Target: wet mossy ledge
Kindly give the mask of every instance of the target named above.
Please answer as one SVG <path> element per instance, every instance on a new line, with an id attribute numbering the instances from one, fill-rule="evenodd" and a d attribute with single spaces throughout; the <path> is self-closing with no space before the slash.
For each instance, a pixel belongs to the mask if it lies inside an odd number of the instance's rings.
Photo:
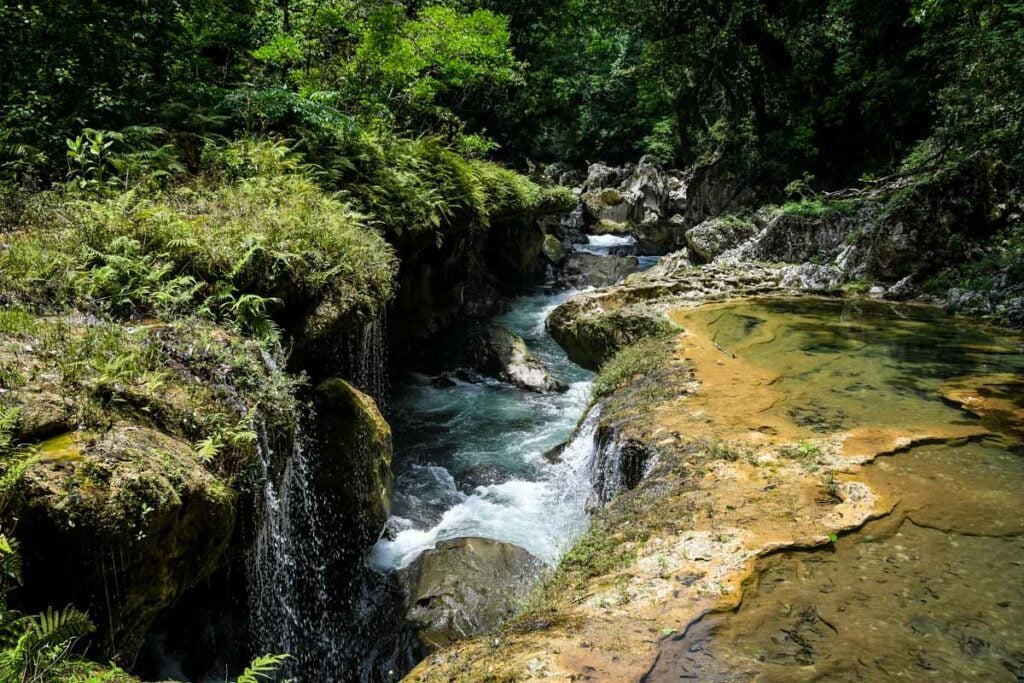
<path id="1" fill-rule="evenodd" d="M 251 503 L 261 477 L 281 477 L 285 459 L 259 456 L 292 452 L 300 422 L 312 420 L 316 427 L 303 433 L 331 465 L 320 473 L 343 513 L 337 522 L 371 543 L 387 518 L 392 479 L 390 430 L 372 398 L 355 386 L 339 341 L 365 328 L 393 305 L 407 306 L 416 289 L 402 291 L 398 274 L 428 283 L 437 257 L 446 260 L 445 285 L 469 286 L 485 269 L 487 240 L 515 239 L 504 256 L 529 260 L 522 246 L 544 243 L 537 215 L 562 211 L 572 199 L 560 188 L 546 188 L 496 164 L 463 158 L 432 140 L 394 141 L 363 165 L 364 181 L 335 187 L 280 141 L 243 140 L 205 149 L 200 173 L 182 178 L 63 186 L 21 197 L 5 211 L 0 243 L 0 457 L 3 487 L 0 520 L 24 563 L 23 583 L 8 595 L 9 604 L 27 613 L 70 604 L 88 612 L 96 631 L 84 641 L 90 657 L 130 668 L 153 624 L 196 585 L 245 556 L 252 541 Z M 432 333 L 473 308 L 446 309 L 440 300 L 423 305 Z M 68 680 L 91 675 L 90 663 L 68 664 Z M 114 669 L 102 680 L 131 680 Z"/>

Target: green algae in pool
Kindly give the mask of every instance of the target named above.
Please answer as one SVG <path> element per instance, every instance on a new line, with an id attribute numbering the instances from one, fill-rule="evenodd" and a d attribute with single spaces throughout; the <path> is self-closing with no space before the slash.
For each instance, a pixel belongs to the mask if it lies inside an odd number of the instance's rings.
<path id="1" fill-rule="evenodd" d="M 899 499 L 895 512 L 843 538 L 827 551 L 790 551 L 761 560 L 755 586 L 749 588 L 739 609 L 733 614 L 709 616 L 692 625 L 681 638 L 663 644 L 648 681 L 691 679 L 714 681 L 762 680 L 773 681 L 836 680 L 1022 680 L 1024 673 L 1024 511 L 1019 493 L 1024 489 L 1024 456 L 996 440 L 959 446 L 937 445 L 922 447 L 880 461 L 866 469 L 869 485 Z"/>
<path id="2" fill-rule="evenodd" d="M 807 300 L 753 300 L 690 312 L 688 316 L 723 349 L 778 374 L 771 387 L 783 395 L 781 409 L 794 421 L 822 434 L 863 427 L 910 428 L 916 425 L 978 421 L 994 433 L 982 440 L 925 445 L 879 459 L 851 475 L 897 504 L 891 513 L 842 538 L 825 550 L 785 551 L 763 558 L 736 612 L 708 615 L 661 644 L 657 660 L 644 680 L 773 681 L 820 680 L 1024 680 L 1024 449 L 1018 440 L 1022 398 L 1014 389 L 1024 384 L 1024 344 L 1019 336 L 948 318 L 927 308 L 872 303 Z"/>
<path id="3" fill-rule="evenodd" d="M 944 396 L 944 387 L 957 378 L 997 375 L 1024 378 L 1024 339 L 977 324 L 954 321 L 933 308 L 868 301 L 843 301 L 812 299 L 757 299 L 687 311 L 686 320 L 705 326 L 705 333 L 725 351 L 777 374 L 771 386 L 784 397 L 776 408 L 797 425 L 822 434 L 862 427 L 903 427 L 909 424 L 953 424 L 973 419 Z M 1024 410 L 1024 398 L 1017 396 L 1017 406 Z"/>

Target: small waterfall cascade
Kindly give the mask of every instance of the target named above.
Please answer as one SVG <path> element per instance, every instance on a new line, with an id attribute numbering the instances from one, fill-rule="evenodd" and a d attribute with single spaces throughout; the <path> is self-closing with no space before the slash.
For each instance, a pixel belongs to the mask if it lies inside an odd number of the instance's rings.
<path id="1" fill-rule="evenodd" d="M 247 565 L 250 643 L 253 654 L 290 654 L 292 659 L 285 673 L 297 680 L 347 680 L 361 658 L 361 648 L 353 646 L 352 615 L 371 588 L 379 601 L 385 601 L 388 586 L 369 586 L 361 560 L 366 549 L 348 537 L 347 525 L 353 521 L 342 519 L 323 487 L 324 455 L 315 435 L 308 434 L 301 426 L 315 424 L 315 414 L 300 415 L 288 452 L 275 448 L 276 443 L 263 422 L 257 421 L 258 487 L 254 500 L 255 539 Z M 366 343 L 372 342 L 379 325 L 365 332 Z M 372 362 L 361 366 L 374 373 Z M 268 355 L 263 362 L 275 363 Z"/>
<path id="2" fill-rule="evenodd" d="M 595 497 L 602 505 L 607 503 L 618 493 L 636 488 L 657 462 L 656 454 L 647 446 L 623 437 L 617 429 L 610 429 L 602 433 L 596 434 L 595 454 L 590 463 L 591 470 L 590 477 Z"/>
<path id="3" fill-rule="evenodd" d="M 389 382 L 387 331 L 386 313 L 383 313 L 357 330 L 348 334 L 342 343 L 343 349 L 342 365 L 347 371 L 346 375 L 355 386 L 372 397 L 381 411 L 385 413 Z"/>
<path id="4" fill-rule="evenodd" d="M 296 670 L 308 670 L 312 657 L 318 658 L 333 649 L 336 625 L 331 623 L 330 588 L 326 571 L 330 543 L 323 523 L 325 519 L 316 495 L 311 489 L 311 470 L 315 466 L 300 429 L 296 431 L 292 451 L 284 461 L 284 471 L 274 476 L 280 465 L 264 429 L 259 432 L 259 463 L 262 486 L 256 500 L 257 535 L 253 551 L 248 563 L 250 626 L 254 651 L 262 653 L 287 653 L 295 657 Z"/>
<path id="5" fill-rule="evenodd" d="M 406 567 L 425 550 L 440 542 L 466 536 L 481 536 L 519 545 L 550 565 L 554 565 L 573 542 L 584 533 L 589 523 L 588 508 L 596 498 L 593 477 L 597 467 L 597 432 L 600 415 L 600 408 L 593 408 L 555 462 L 546 464 L 541 477 L 534 481 L 518 480 L 480 487 L 445 512 L 436 525 L 426 530 L 409 529 L 401 531 L 392 539 L 382 539 L 374 547 L 369 560 L 371 566 L 382 572 L 392 572 Z"/>

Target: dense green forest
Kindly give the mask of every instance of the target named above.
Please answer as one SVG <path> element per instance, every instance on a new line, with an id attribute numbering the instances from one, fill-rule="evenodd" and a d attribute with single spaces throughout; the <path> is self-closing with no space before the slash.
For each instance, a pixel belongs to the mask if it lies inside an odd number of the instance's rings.
<path id="1" fill-rule="evenodd" d="M 957 270 L 935 277 L 983 282 L 995 271 L 1024 283 L 1024 233 L 1017 204 L 1024 175 L 1024 3 L 1005 0 L 138 0 L 11 0 L 0 6 L 0 323 L 4 336 L 35 339 L 56 355 L 62 388 L 80 407 L 78 425 L 108 426 L 128 386 L 135 406 L 183 383 L 164 372 L 193 338 L 232 334 L 216 363 L 247 410 L 287 412 L 265 388 L 290 382 L 250 366 L 252 346 L 280 349 L 301 313 L 371 321 L 393 298 L 401 246 L 422 239 L 443 249 L 450 231 L 468 226 L 481 231 L 503 216 L 570 210 L 578 199 L 568 188 L 547 186 L 538 170 L 546 164 L 631 163 L 646 155 L 665 167 L 686 169 L 716 164 L 753 187 L 762 203 L 815 202 L 847 187 L 854 197 L 893 180 L 983 163 L 1003 185 L 998 233 Z M 0 601 L 0 680 L 116 680 L 119 672 L 66 661 L 69 644 L 92 630 L 87 616 L 73 609 L 25 616 Z M 229 479 L 243 470 L 255 437 L 231 412 L 210 409 L 222 398 L 204 395 L 185 433 L 208 468 Z M 18 409 L 0 397 L 0 513 L 16 503 L 15 485 L 35 454 L 16 439 Z M 0 536 L 0 597 L 16 589 L 21 579 L 16 545 L 8 525 Z M 156 318 L 174 327 L 160 340 L 133 337 L 123 325 Z M 52 321 L 71 311 L 97 321 L 83 338 Z M 0 350 L 0 376 L 7 387 L 21 381 L 5 347 Z"/>

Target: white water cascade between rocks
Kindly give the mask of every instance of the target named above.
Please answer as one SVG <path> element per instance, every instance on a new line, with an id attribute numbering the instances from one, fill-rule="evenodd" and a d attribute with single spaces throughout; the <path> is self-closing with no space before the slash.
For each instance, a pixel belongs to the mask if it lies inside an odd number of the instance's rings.
<path id="1" fill-rule="evenodd" d="M 400 572 L 440 542 L 474 536 L 519 546 L 552 568 L 588 527 L 590 506 L 600 502 L 594 485 L 608 465 L 609 453 L 597 453 L 599 409 L 589 411 L 591 373 L 572 363 L 545 330 L 547 315 L 576 292 L 540 292 L 515 299 L 508 312 L 492 321 L 520 335 L 553 375 L 570 385 L 565 393 L 534 394 L 479 375 L 462 366 L 461 343 L 446 340 L 419 371 L 399 378 L 390 394 L 388 416 L 395 438 L 395 487 L 391 518 L 384 536 L 366 554 L 338 532 L 342 523 L 325 504 L 314 485 L 319 466 L 316 439 L 296 434 L 290 453 L 276 452 L 265 431 L 260 429 L 260 488 L 257 497 L 255 550 L 248 564 L 250 629 L 256 652 L 289 652 L 295 657 L 288 673 L 302 680 L 390 680 L 416 662 L 415 634 L 406 627 Z M 378 321 L 345 340 L 343 362 L 368 392 L 383 394 L 386 381 L 383 321 Z"/>

